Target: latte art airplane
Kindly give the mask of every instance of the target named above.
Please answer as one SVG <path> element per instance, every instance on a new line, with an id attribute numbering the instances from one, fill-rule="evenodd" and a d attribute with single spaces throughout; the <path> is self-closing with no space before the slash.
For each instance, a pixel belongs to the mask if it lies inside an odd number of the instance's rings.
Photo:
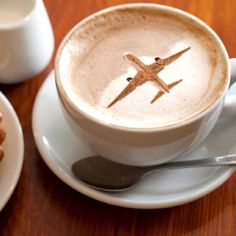
<path id="1" fill-rule="evenodd" d="M 147 65 L 145 64 L 141 61 L 135 56 L 129 53 L 125 54 L 124 57 L 132 66 L 134 66 L 137 71 L 136 75 L 132 78 L 128 78 L 126 79 L 130 82 L 129 83 L 124 89 L 108 106 L 108 108 L 112 106 L 119 101 L 124 98 L 138 87 L 147 82 L 151 82 L 153 86 L 157 87 L 159 90 L 158 92 L 151 101 L 151 103 L 155 102 L 156 100 L 166 93 L 169 93 L 170 89 L 171 89 L 181 82 L 183 80 L 178 80 L 172 83 L 168 84 L 165 83 L 157 74 L 161 72 L 165 67 L 177 59 L 183 54 L 191 48 L 189 47 L 172 55 L 168 57 L 163 59 L 156 57 L 154 63 Z"/>

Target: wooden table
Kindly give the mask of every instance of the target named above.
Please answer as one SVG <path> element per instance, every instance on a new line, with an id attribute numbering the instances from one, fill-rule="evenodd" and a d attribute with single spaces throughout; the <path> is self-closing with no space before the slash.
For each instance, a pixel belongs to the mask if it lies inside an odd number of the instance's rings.
<path id="1" fill-rule="evenodd" d="M 6 86 L 1 85 L 1 89 L 13 105 L 19 117 L 24 132 L 25 146 L 25 156 L 23 168 L 18 185 L 11 199 L 0 214 L 0 235 L 10 236 L 15 235 L 80 235 L 84 236 L 97 235 L 109 236 L 114 235 L 184 235 L 218 235 L 223 236 L 236 235 L 236 173 L 218 189 L 197 201 L 181 206 L 167 209 L 155 210 L 140 210 L 119 208 L 95 201 L 73 190 L 56 177 L 43 162 L 37 150 L 33 137 L 31 125 L 31 117 L 34 100 L 38 90 L 46 76 L 53 69 L 53 61 L 41 74 L 30 80 L 21 84 Z M 216 31 L 223 41 L 231 57 L 236 57 L 236 0 L 162 0 L 157 2 L 180 8 L 197 16 L 207 23 Z M 44 0 L 54 29 L 56 49 L 64 36 L 72 26 L 85 17 L 94 12 L 109 6 L 127 2 L 122 0 L 107 1 L 103 0 L 70 0 L 66 1 L 60 0 Z"/>

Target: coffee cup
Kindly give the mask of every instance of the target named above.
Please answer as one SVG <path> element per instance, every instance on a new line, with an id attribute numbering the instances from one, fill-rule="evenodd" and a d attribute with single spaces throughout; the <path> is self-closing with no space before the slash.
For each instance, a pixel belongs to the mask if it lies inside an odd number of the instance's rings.
<path id="1" fill-rule="evenodd" d="M 34 76 L 44 69 L 49 62 L 52 56 L 54 48 L 54 40 L 52 28 L 43 2 L 42 0 L 10 0 L 6 1 L 0 1 L 0 83 L 8 84 L 21 82 Z"/>
<path id="2" fill-rule="evenodd" d="M 131 165 L 152 165 L 169 161 L 191 150 L 201 143 L 210 133 L 220 116 L 231 116 L 236 114 L 236 97 L 227 95 L 231 82 L 235 80 L 236 60 L 230 59 L 222 42 L 213 30 L 202 21 L 188 13 L 171 7 L 155 4 L 140 3 L 142 4 L 128 4 L 112 7 L 93 14 L 77 24 L 64 38 L 57 52 L 55 63 L 55 79 L 63 113 L 68 124 L 79 139 L 83 141 L 96 153 L 110 160 L 120 163 Z M 137 55 L 140 60 L 148 64 L 153 63 L 155 55 L 162 58 L 187 47 L 192 47 L 175 62 L 160 73 L 160 77 L 168 83 L 181 77 L 182 82 L 154 103 L 150 103 L 151 94 L 155 94 L 158 89 L 147 82 L 112 107 L 107 106 L 111 100 L 130 82 L 125 79 L 129 75 L 135 77 L 135 71 L 122 59 L 122 53 L 129 51 Z"/>

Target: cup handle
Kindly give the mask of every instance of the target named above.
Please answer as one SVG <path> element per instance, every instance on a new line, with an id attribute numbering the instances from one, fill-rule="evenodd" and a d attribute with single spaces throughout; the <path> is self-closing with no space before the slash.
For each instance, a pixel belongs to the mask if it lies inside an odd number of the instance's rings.
<path id="1" fill-rule="evenodd" d="M 225 99 L 223 110 L 221 114 L 222 117 L 227 117 L 231 116 L 236 115 L 236 94 L 229 94 L 229 92 L 232 88 L 231 88 L 233 83 L 234 84 L 236 80 L 236 58 L 232 58 L 231 60 L 230 58 L 230 64 L 231 78 L 229 91 L 227 92 Z"/>

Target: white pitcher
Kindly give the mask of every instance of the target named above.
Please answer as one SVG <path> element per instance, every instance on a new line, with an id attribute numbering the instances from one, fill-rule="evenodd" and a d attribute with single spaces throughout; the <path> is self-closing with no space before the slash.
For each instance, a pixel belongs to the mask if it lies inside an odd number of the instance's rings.
<path id="1" fill-rule="evenodd" d="M 5 83 L 7 84 L 20 82 L 29 79 L 37 74 L 45 68 L 49 62 L 52 56 L 54 48 L 54 38 L 52 28 L 44 4 L 42 0 L 0 0 L 0 83 Z"/>

